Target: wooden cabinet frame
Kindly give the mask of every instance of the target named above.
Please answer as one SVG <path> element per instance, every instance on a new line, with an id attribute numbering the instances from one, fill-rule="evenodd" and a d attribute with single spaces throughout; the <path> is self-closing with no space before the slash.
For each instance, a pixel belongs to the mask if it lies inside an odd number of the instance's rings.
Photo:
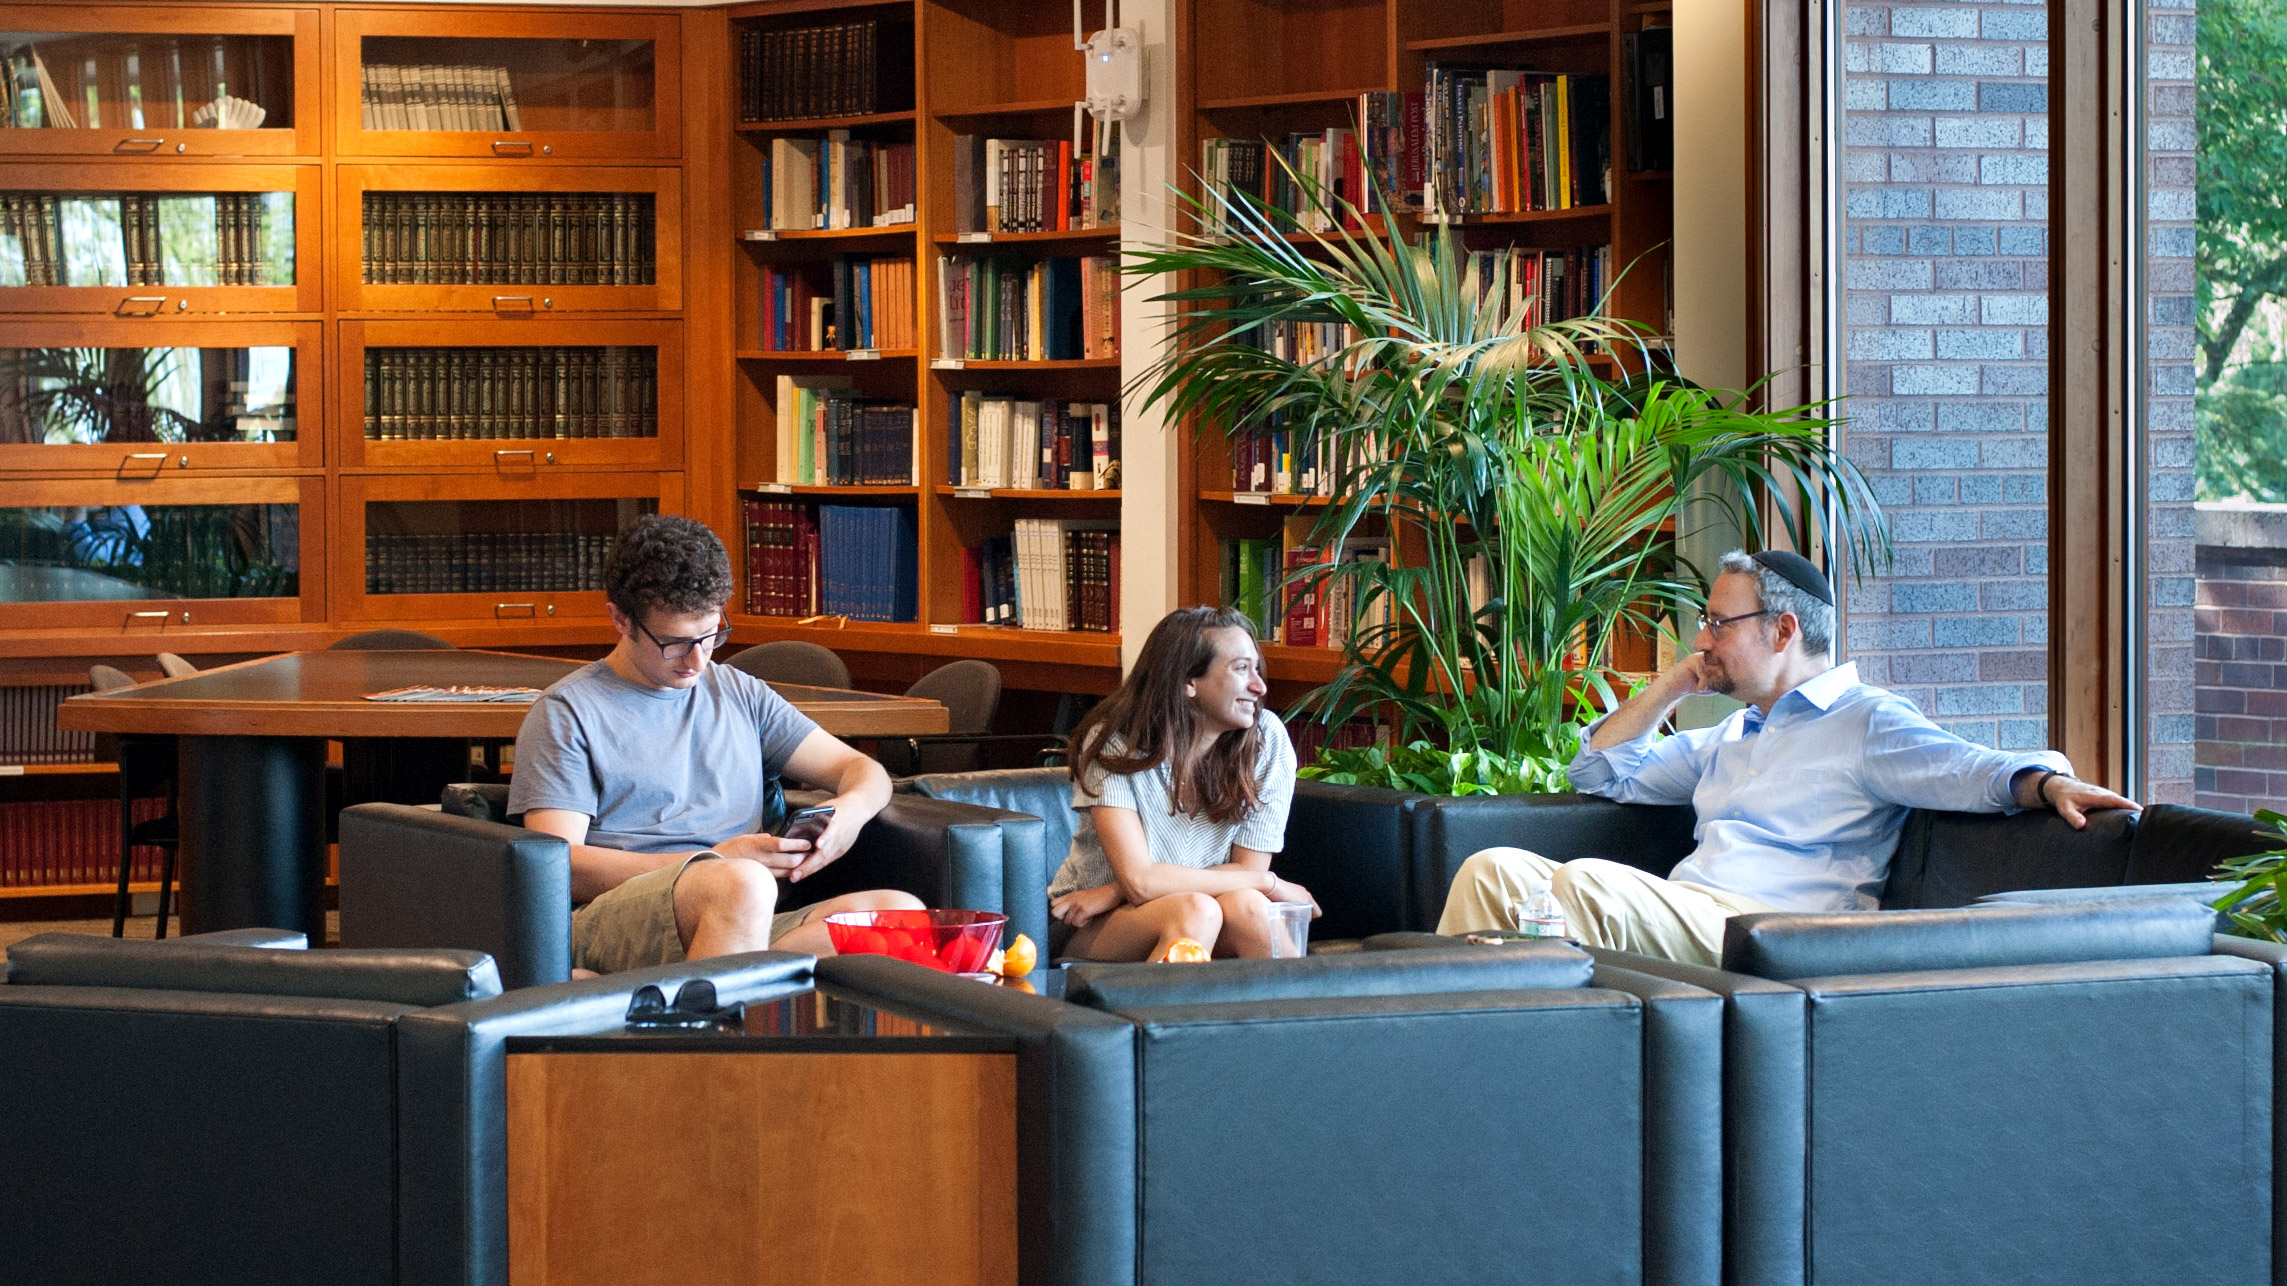
<path id="1" fill-rule="evenodd" d="M 565 167 L 527 169 L 457 165 L 344 165 L 337 169 L 337 202 L 335 212 L 335 306 L 344 313 L 453 312 L 505 315 L 673 311 L 682 308 L 681 170 L 670 168 Z M 548 193 L 553 192 L 652 193 L 655 203 L 655 284 L 614 286 L 533 283 L 464 285 L 368 284 L 362 279 L 363 197 L 367 191 Z"/>
<path id="2" fill-rule="evenodd" d="M 337 543 L 333 575 L 335 616 L 348 621 L 515 622 L 531 620 L 537 627 L 577 619 L 601 620 L 606 615 L 601 589 L 579 591 L 370 595 L 365 592 L 366 505 L 377 502 L 489 501 L 656 498 L 660 513 L 682 513 L 685 481 L 680 473 L 535 473 L 526 474 L 344 475 L 338 479 Z"/>
<path id="3" fill-rule="evenodd" d="M 12 191 L 67 193 L 214 193 L 293 192 L 295 200 L 295 284 L 276 286 L 31 286 L 0 288 L 0 313 L 108 314 L 120 317 L 180 317 L 219 313 L 318 313 L 323 306 L 321 255 L 321 168 L 314 165 L 180 165 L 142 162 L 107 164 L 12 164 L 0 169 L 0 185 Z"/>
<path id="4" fill-rule="evenodd" d="M 0 502 L 10 507 L 143 505 L 147 506 L 289 504 L 299 505 L 298 597 L 287 598 L 189 599 L 0 603 L 0 631 L 73 630 L 84 636 L 90 653 L 164 651 L 167 629 L 207 629 L 219 625 L 252 625 L 318 622 L 325 620 L 327 551 L 323 476 L 161 478 L 136 480 L 49 478 L 10 481 L 0 491 Z"/>
<path id="5" fill-rule="evenodd" d="M 675 321 L 582 321 L 518 318 L 435 321 L 343 321 L 336 356 L 342 376 L 334 393 L 339 462 L 346 468 L 399 469 L 462 469 L 522 476 L 581 466 L 651 469 L 681 465 L 684 441 L 684 369 L 682 324 Z M 399 441 L 367 440 L 364 431 L 364 362 L 369 348 L 527 347 L 609 346 L 654 347 L 658 353 L 657 438 Z"/>
<path id="6" fill-rule="evenodd" d="M 314 470 L 322 467 L 326 399 L 325 356 L 320 323 L 303 321 L 224 321 L 141 318 L 40 322 L 0 319 L 0 349 L 101 347 L 106 348 L 238 348 L 284 345 L 295 349 L 296 438 L 290 443 L 110 443 L 87 445 L 0 444 L 0 469 L 44 472 L 81 471 L 131 480 L 154 476 L 189 479 L 214 471 Z"/>
<path id="7" fill-rule="evenodd" d="M 526 161 L 677 159 L 682 151 L 680 18 L 677 14 L 495 8 L 458 11 L 344 7 L 335 10 L 332 70 L 336 149 L 343 157 L 471 157 L 512 163 Z M 362 127 L 362 41 L 366 36 L 429 38 L 444 41 L 469 38 L 600 40 L 650 40 L 654 47 L 653 125 L 649 131 L 430 131 L 369 130 Z"/>
<path id="8" fill-rule="evenodd" d="M 89 34 L 286 36 L 293 38 L 293 126 L 250 130 L 184 129 L 17 129 L 0 131 L 0 152 L 17 155 L 177 158 L 316 156 L 321 152 L 320 13 L 317 8 L 230 8 L 180 4 L 115 5 L 0 5 L 0 30 Z"/>

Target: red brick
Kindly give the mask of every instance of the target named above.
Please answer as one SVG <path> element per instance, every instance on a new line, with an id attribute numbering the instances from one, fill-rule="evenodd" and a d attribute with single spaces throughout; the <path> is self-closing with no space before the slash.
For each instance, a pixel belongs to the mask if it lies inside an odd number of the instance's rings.
<path id="1" fill-rule="evenodd" d="M 2267 610 L 2245 609 L 2225 609 L 2219 611 L 2216 631 L 2229 634 L 2252 635 L 2266 635 L 2280 632 L 2275 628 L 2274 613 Z"/>
<path id="2" fill-rule="evenodd" d="M 2250 770 L 2224 768 L 2215 773 L 2215 785 L 2217 790 L 2260 796 L 2269 793 L 2273 781 L 2269 774 Z"/>
<path id="3" fill-rule="evenodd" d="M 2287 607 L 2287 584 L 2277 581 L 2241 582 L 2245 596 L 2244 601 L 2247 606 L 2277 608 Z"/>
<path id="4" fill-rule="evenodd" d="M 2287 716 L 2287 691 L 2272 689 L 2246 691 L 2244 699 L 2245 712 L 2249 714 L 2271 716 Z"/>
<path id="5" fill-rule="evenodd" d="M 2202 577 L 2196 584 L 2196 605 L 2202 607 L 2214 606 L 2225 607 L 2237 607 L 2247 603 L 2245 582 L 2214 580 Z"/>
<path id="6" fill-rule="evenodd" d="M 2287 745 L 2274 744 L 2266 745 L 2240 743 L 2239 748 L 2241 766 L 2271 770 L 2275 775 L 2280 772 L 2287 772 Z"/>
<path id="7" fill-rule="evenodd" d="M 2270 738 L 2269 720 L 2238 717 L 2226 715 L 2218 718 L 2216 734 L 2219 740 L 2249 742 L 2268 742 Z"/>

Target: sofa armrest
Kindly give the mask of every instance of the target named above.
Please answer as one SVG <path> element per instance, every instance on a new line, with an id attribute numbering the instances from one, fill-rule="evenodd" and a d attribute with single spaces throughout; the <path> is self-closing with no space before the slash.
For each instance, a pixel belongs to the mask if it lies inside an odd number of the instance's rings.
<path id="1" fill-rule="evenodd" d="M 1019 1280 L 1029 1286 L 1135 1280 L 1137 1248 L 1137 1093 L 1134 1025 L 1120 1018 L 1066 1002 L 973 982 L 887 957 L 839 956 L 819 962 L 818 982 L 872 1000 L 905 1015 L 983 1027 L 1018 1039 Z"/>
<path id="2" fill-rule="evenodd" d="M 400 1281 L 485 1286 L 508 1281 L 506 1186 L 506 1040 L 511 1036 L 593 1034 L 621 1027 L 635 989 L 653 983 L 671 997 L 685 981 L 711 980 L 722 1003 L 757 1001 L 808 988 L 814 962 L 810 956 L 782 952 L 757 952 L 621 972 L 602 977 L 522 989 L 493 998 L 405 1014 L 397 1020 L 399 1257 Z"/>
<path id="3" fill-rule="evenodd" d="M 1623 804 L 1586 794 L 1543 794 L 1458 797 L 1422 796 L 1407 802 L 1409 928 L 1429 929 L 1438 924 L 1449 888 L 1462 863 L 1474 852 L 1497 846 L 1521 847 L 1559 864 L 1587 856 L 1619 861 L 1663 877 L 1692 850 L 1695 815 L 1691 807 Z"/>
<path id="4" fill-rule="evenodd" d="M 339 863 L 341 943 L 344 947 L 459 947 L 491 953 L 507 990 L 565 981 L 571 969 L 569 845 L 553 835 L 413 806 L 372 802 L 352 807 L 341 813 Z"/>
<path id="5" fill-rule="evenodd" d="M 177 943 L 200 944 L 294 950 L 308 949 L 308 936 L 301 931 L 267 928 L 243 928 L 177 936 L 167 941 Z"/>
<path id="6" fill-rule="evenodd" d="M 789 908 L 864 889 L 895 888 L 914 894 L 930 906 L 1005 912 L 1011 916 L 1010 933 L 1027 933 L 1037 942 L 1046 942 L 1046 877 L 1037 819 L 956 801 L 900 792 L 862 830 L 849 852 L 795 886 L 781 888 L 780 906 Z"/>

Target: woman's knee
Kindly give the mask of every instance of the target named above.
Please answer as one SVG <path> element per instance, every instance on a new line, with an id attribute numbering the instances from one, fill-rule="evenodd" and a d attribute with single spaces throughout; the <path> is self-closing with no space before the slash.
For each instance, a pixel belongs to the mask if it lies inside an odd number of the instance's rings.
<path id="1" fill-rule="evenodd" d="M 1168 895 L 1160 900 L 1167 904 L 1166 911 L 1176 929 L 1184 935 L 1206 941 L 1221 930 L 1224 910 L 1215 898 L 1202 893 L 1186 892 Z"/>
<path id="2" fill-rule="evenodd" d="M 1267 922 L 1271 914 L 1271 901 L 1259 890 L 1241 889 L 1218 895 L 1214 898 L 1224 922 L 1244 920 Z"/>
<path id="3" fill-rule="evenodd" d="M 919 897 L 901 890 L 882 889 L 864 891 L 848 895 L 836 901 L 844 904 L 841 909 L 857 911 L 862 910 L 905 910 L 925 908 L 926 903 Z"/>

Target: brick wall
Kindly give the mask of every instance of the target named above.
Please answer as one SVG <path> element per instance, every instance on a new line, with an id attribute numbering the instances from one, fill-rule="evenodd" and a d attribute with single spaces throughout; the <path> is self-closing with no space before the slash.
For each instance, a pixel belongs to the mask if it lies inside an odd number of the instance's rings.
<path id="1" fill-rule="evenodd" d="M 2194 471 L 2196 444 L 2193 419 L 2194 281 L 2194 68 L 2195 18 L 2190 0 L 2145 0 L 2147 15 L 2145 299 L 2147 310 L 2145 409 L 2145 688 L 2142 724 L 2145 757 L 2139 794 L 2150 803 L 2191 803 L 2194 795 Z"/>
<path id="2" fill-rule="evenodd" d="M 2194 804 L 2245 813 L 2261 806 L 2287 812 L 2287 506 L 2202 504 L 2197 515 L 2197 586 L 2195 662 L 2197 755 Z"/>
<path id="3" fill-rule="evenodd" d="M 1890 517 L 1898 557 L 1891 574 L 1849 591 L 1846 640 L 1864 680 L 1904 693 L 1937 722 L 1972 740 L 2013 749 L 2047 745 L 2047 677 L 2048 78 L 2046 9 L 2038 3 L 1853 4 L 1846 11 L 1845 71 L 1847 454 L 1867 474 Z"/>

